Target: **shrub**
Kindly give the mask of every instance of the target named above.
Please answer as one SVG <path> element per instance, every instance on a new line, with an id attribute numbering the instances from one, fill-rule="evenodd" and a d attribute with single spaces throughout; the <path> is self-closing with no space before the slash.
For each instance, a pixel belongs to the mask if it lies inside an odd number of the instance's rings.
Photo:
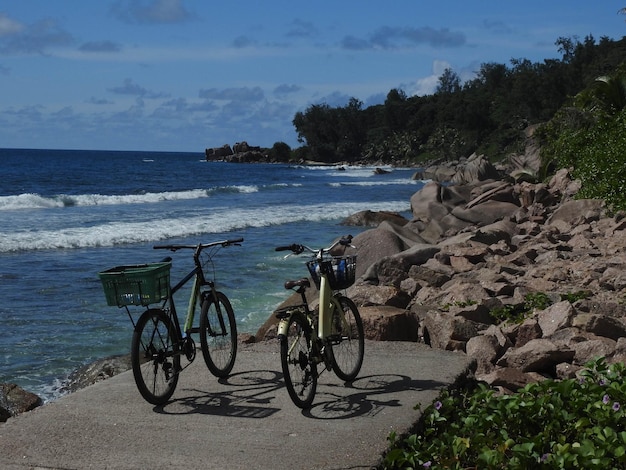
<path id="1" fill-rule="evenodd" d="M 601 469 L 626 467 L 626 432 L 624 428 L 624 407 L 626 403 L 626 371 L 623 364 L 608 365 L 602 358 L 588 364 L 579 379 L 570 379 L 561 381 L 549 380 L 528 385 L 513 395 L 498 395 L 484 384 L 478 384 L 472 391 L 446 392 L 423 412 L 418 432 L 400 440 L 396 435 L 389 436 L 393 447 L 386 455 L 380 468 L 389 469 L 407 468 L 454 469 L 474 468 L 489 469 L 519 469 L 538 468 L 553 469 L 574 468 Z"/>
<path id="2" fill-rule="evenodd" d="M 542 157 L 545 166 L 550 162 L 561 168 L 571 168 L 573 176 L 581 181 L 582 187 L 576 197 L 604 199 L 610 211 L 626 210 L 626 135 L 624 131 L 626 124 L 626 71 L 621 67 L 613 77 L 601 77 L 596 80 L 595 84 L 579 94 L 573 102 L 573 106 L 562 108 L 546 126 L 539 132 L 545 144 L 542 150 Z"/>

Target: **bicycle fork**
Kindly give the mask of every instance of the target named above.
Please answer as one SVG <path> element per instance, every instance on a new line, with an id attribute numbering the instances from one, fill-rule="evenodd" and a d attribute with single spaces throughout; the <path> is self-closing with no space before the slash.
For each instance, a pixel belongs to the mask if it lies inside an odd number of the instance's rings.
<path id="1" fill-rule="evenodd" d="M 208 323 L 208 333 L 210 337 L 227 336 L 227 328 L 221 306 L 221 303 L 212 283 L 210 283 L 211 290 L 202 293 L 201 305 L 204 305 L 204 302 L 208 301 L 212 301 L 215 307 L 218 325 L 212 325 L 210 321 Z M 218 331 L 215 331 L 217 327 Z"/>

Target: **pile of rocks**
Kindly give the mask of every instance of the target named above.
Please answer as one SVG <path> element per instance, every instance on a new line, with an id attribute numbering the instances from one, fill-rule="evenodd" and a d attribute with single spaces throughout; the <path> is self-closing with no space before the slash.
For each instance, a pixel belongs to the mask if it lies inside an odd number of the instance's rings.
<path id="1" fill-rule="evenodd" d="M 477 378 L 508 390 L 515 390 L 528 383 L 546 378 L 570 378 L 587 362 L 599 357 L 614 361 L 626 361 L 626 220 L 622 214 L 606 218 L 602 200 L 572 200 L 579 187 L 563 169 L 547 184 L 516 183 L 508 180 L 486 180 L 453 187 L 432 181 L 411 199 L 413 219 L 402 226 L 386 221 L 354 238 L 363 271 L 358 282 L 347 292 L 360 306 L 368 338 L 424 341 L 437 348 L 462 351 L 477 360 Z M 546 297 L 543 305 L 529 309 L 530 300 L 539 295 Z M 514 311 L 522 314 L 511 318 Z"/>
<path id="2" fill-rule="evenodd" d="M 356 284 L 346 292 L 358 305 L 363 318 L 366 338 L 376 340 L 423 341 L 436 348 L 463 352 L 476 359 L 478 378 L 505 390 L 516 390 L 530 382 L 551 378 L 570 378 L 590 360 L 602 356 L 613 362 L 626 360 L 626 272 L 626 221 L 621 213 L 607 218 L 603 202 L 598 200 L 573 200 L 580 185 L 571 179 L 567 170 L 560 170 L 547 184 L 525 182 L 506 177 L 493 179 L 493 170 L 472 173 L 478 178 L 457 186 L 433 180 L 411 198 L 412 220 L 399 220 L 397 214 L 359 213 L 347 220 L 345 224 L 379 224 L 353 238 L 359 258 Z M 256 334 L 257 341 L 275 335 L 274 322 L 271 318 Z M 537 296 L 545 301 L 537 307 L 529 301 Z M 485 162 L 477 158 L 478 167 L 485 170 Z M 463 169 L 463 179 L 473 172 Z"/>

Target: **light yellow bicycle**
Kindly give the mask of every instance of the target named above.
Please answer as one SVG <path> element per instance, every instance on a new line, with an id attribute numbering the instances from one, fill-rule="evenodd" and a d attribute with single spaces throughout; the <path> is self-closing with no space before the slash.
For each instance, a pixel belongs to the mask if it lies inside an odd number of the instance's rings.
<path id="1" fill-rule="evenodd" d="M 286 388 L 294 404 L 303 409 L 311 406 L 315 396 L 319 374 L 318 365 L 323 364 L 325 370 L 333 370 L 338 377 L 347 382 L 353 381 L 357 376 L 361 368 L 364 356 L 364 333 L 362 321 L 358 310 L 353 301 L 341 293 L 355 282 L 356 256 L 332 256 L 331 252 L 338 246 L 351 246 L 352 236 L 348 235 L 336 241 L 329 247 L 315 250 L 304 245 L 296 244 L 278 247 L 275 251 L 292 251 L 286 257 L 306 252 L 313 254 L 313 258 L 306 262 L 311 277 L 319 291 L 319 305 L 316 312 L 310 309 L 305 290 L 311 286 L 309 278 L 285 281 L 285 288 L 299 293 L 303 303 L 294 306 L 284 307 L 274 312 L 279 321 L 278 334 L 280 341 L 281 363 Z"/>

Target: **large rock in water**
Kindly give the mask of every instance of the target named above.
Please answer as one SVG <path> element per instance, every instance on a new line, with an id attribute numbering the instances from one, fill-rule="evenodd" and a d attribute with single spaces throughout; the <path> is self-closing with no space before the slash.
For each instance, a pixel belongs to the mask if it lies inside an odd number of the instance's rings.
<path id="1" fill-rule="evenodd" d="M 398 225 L 405 225 L 408 221 L 398 213 L 385 211 L 376 212 L 369 210 L 361 211 L 346 218 L 341 223 L 341 225 L 352 226 L 371 226 L 375 227 L 384 221 L 388 221 Z"/>
<path id="2" fill-rule="evenodd" d="M 40 397 L 19 387 L 15 384 L 9 384 L 0 384 L 0 422 L 5 422 L 9 418 L 30 410 L 42 405 L 43 401 Z"/>
<path id="3" fill-rule="evenodd" d="M 103 358 L 81 367 L 72 373 L 63 387 L 61 392 L 72 392 L 86 387 L 130 369 L 131 365 L 130 355 L 120 355 Z"/>
<path id="4" fill-rule="evenodd" d="M 487 158 L 483 155 L 474 154 L 466 159 L 461 159 L 458 161 L 449 161 L 430 166 L 422 171 L 416 178 L 441 182 L 450 182 L 461 185 L 466 184 L 473 184 L 477 182 L 492 179 L 498 179 L 503 176 Z"/>
<path id="5" fill-rule="evenodd" d="M 230 145 L 226 144 L 221 147 L 209 148 L 205 149 L 205 156 L 207 161 L 214 160 L 221 160 L 229 156 L 233 156 L 233 151 Z"/>

